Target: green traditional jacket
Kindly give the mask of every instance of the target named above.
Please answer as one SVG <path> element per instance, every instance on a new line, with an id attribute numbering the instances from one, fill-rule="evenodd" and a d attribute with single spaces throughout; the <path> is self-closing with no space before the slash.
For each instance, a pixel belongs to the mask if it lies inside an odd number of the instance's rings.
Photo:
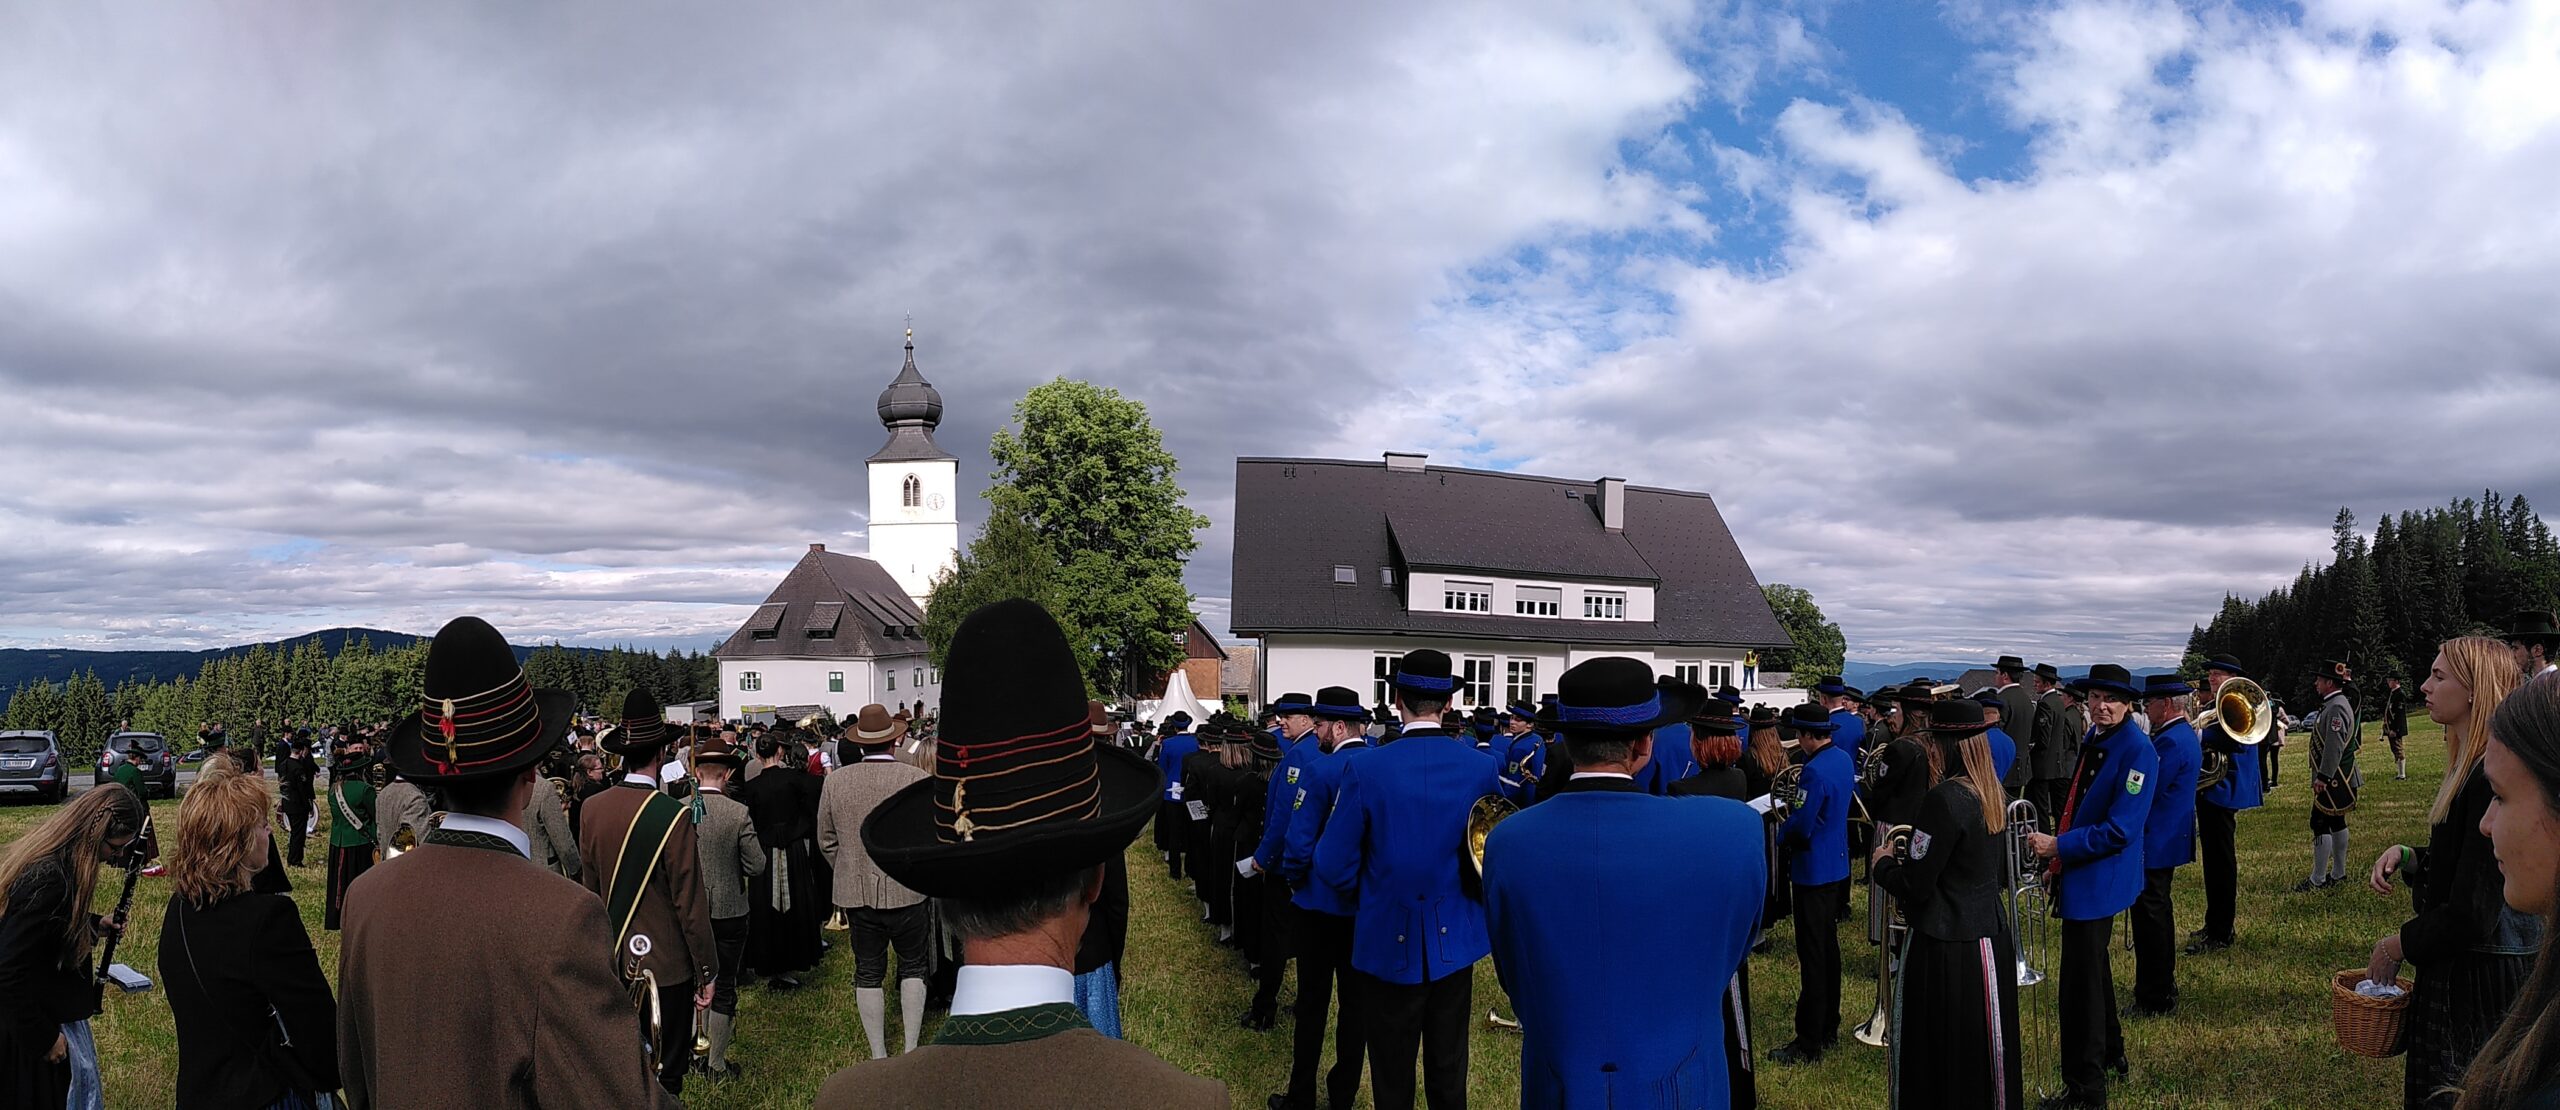
<path id="1" fill-rule="evenodd" d="M 375 792 L 372 786 L 358 778 L 335 779 L 329 791 L 331 819 L 329 844 L 334 848 L 370 847 L 374 840 L 372 818 L 374 811 Z"/>

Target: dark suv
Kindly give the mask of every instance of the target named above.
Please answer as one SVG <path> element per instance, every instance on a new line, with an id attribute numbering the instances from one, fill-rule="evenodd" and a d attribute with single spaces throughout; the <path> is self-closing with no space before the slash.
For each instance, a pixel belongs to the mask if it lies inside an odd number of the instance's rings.
<path id="1" fill-rule="evenodd" d="M 114 751 L 133 761 L 143 777 L 146 799 L 150 796 L 176 797 L 177 763 L 165 740 L 160 734 L 148 732 L 122 732 L 109 737 L 104 746 L 99 762 L 93 769 L 93 787 L 111 781 L 104 759 L 103 751 Z"/>
<path id="2" fill-rule="evenodd" d="M 42 730 L 0 730 L 0 796 L 31 795 L 49 803 L 59 803 L 67 794 L 67 774 L 54 733 Z"/>

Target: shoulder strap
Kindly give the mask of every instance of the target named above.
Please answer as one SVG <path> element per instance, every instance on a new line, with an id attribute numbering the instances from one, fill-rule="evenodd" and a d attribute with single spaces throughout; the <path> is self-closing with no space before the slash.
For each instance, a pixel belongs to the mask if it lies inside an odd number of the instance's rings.
<path id="1" fill-rule="evenodd" d="M 609 883 L 606 903 L 609 919 L 616 924 L 614 951 L 620 952 L 626 939 L 639 902 L 678 820 L 686 814 L 688 807 L 662 792 L 650 791 L 635 816 L 620 847 L 615 872 Z M 646 845 L 646 851 L 634 851 L 635 845 Z"/>
<path id="2" fill-rule="evenodd" d="M 367 831 L 368 824 L 361 815 L 356 814 L 353 807 L 347 800 L 344 793 L 345 781 L 333 782 L 331 793 L 333 804 L 338 817 L 348 822 L 353 829 L 360 833 Z"/>

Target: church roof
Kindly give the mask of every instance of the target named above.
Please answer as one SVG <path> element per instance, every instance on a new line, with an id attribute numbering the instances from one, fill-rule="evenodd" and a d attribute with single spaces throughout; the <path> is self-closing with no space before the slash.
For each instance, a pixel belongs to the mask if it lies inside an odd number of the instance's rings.
<path id="1" fill-rule="evenodd" d="M 915 363 L 913 333 L 909 331 L 905 346 L 905 360 L 899 375 L 880 393 L 876 409 L 884 425 L 891 431 L 889 441 L 867 461 L 935 461 L 955 458 L 937 445 L 931 436 L 943 412 L 943 401 L 937 390 L 922 376 Z"/>
<path id="2" fill-rule="evenodd" d="M 920 654 L 927 650 L 922 632 L 923 616 L 888 572 L 870 559 L 827 551 L 823 544 L 814 544 L 751 616 L 712 653 L 717 659 L 802 658 L 874 658 Z"/>

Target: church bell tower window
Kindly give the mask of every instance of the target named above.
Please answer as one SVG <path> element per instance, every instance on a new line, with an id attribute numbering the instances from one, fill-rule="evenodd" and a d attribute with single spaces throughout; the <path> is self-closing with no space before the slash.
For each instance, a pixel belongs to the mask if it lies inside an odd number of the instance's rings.
<path id="1" fill-rule="evenodd" d="M 902 505 L 907 508 L 916 508 L 922 504 L 922 483 L 916 475 L 910 474 L 904 478 L 902 489 Z"/>

